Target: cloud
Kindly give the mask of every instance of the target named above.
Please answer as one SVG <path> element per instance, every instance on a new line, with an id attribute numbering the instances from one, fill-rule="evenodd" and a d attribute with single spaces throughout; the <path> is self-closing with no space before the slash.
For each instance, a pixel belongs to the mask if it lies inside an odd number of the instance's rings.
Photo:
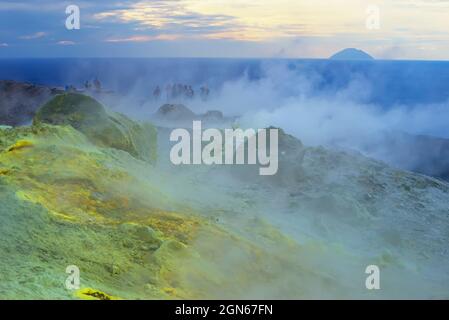
<path id="1" fill-rule="evenodd" d="M 449 5 L 449 0 L 396 0 L 394 2 L 396 5 L 400 5 L 406 7 L 412 6 L 423 7 L 434 7 L 441 8 L 448 7 Z"/>
<path id="2" fill-rule="evenodd" d="M 126 43 L 126 49 L 130 56 L 150 55 L 156 51 L 159 55 L 172 54 L 195 56 L 257 56 L 270 57 L 277 56 L 282 47 L 286 57 L 317 58 L 326 57 L 342 47 L 360 47 L 381 58 L 422 59 L 447 59 L 449 48 L 447 41 L 449 34 L 449 22 L 446 9 L 449 5 L 449 1 L 415 0 L 374 1 L 380 6 L 381 30 L 367 30 L 365 26 L 366 7 L 372 0 L 316 0 L 312 2 L 305 0 L 261 0 L 257 1 L 237 0 L 122 0 L 116 1 L 80 0 L 75 3 L 80 7 L 82 23 L 86 32 L 81 31 L 74 35 L 76 42 L 95 47 L 95 55 L 106 56 L 111 54 L 106 43 Z M 33 40 L 20 44 L 27 46 L 27 54 L 44 54 L 45 37 L 32 33 L 36 30 L 44 30 L 57 40 L 66 37 L 63 21 L 65 17 L 65 8 L 71 1 L 43 0 L 39 2 L 21 0 L 15 1 L 0 0 L 0 29 L 3 42 L 15 45 L 18 40 Z M 170 44 L 157 42 L 157 46 L 152 46 L 153 40 L 171 40 Z M 77 55 L 84 55 L 80 46 Z"/>
<path id="3" fill-rule="evenodd" d="M 189 35 L 208 34 L 216 32 L 224 32 L 238 27 L 237 21 L 231 16 L 219 14 L 206 14 L 190 10 L 188 6 L 189 1 L 182 0 L 178 1 L 163 1 L 157 0 L 152 2 L 142 1 L 132 4 L 128 7 L 108 10 L 94 14 L 93 18 L 101 22 L 103 21 L 126 24 L 132 24 L 136 30 L 148 30 L 150 31 L 163 30 L 167 33 L 178 33 L 182 32 L 185 36 Z"/>
<path id="4" fill-rule="evenodd" d="M 32 4 L 30 1 L 14 1 L 0 1 L 0 11 L 11 12 L 15 12 L 19 11 L 26 12 L 32 12 L 34 11 L 39 12 L 43 12 L 60 11 L 64 12 L 65 8 L 69 5 L 74 4 L 69 1 L 42 0 L 41 0 Z M 94 3 L 97 1 L 87 1 L 79 0 L 75 3 L 81 8 L 91 8 L 100 5 L 99 3 Z"/>
<path id="5" fill-rule="evenodd" d="M 175 40 L 179 37 L 176 35 L 165 34 L 161 34 L 159 35 L 153 35 L 155 36 L 147 35 L 136 35 L 128 37 L 122 38 L 110 38 L 104 41 L 109 42 L 146 42 L 160 40 L 164 40 L 168 41 Z"/>
<path id="6" fill-rule="evenodd" d="M 73 45 L 77 44 L 73 41 L 65 40 L 60 40 L 62 41 L 58 41 L 57 44 L 60 45 Z"/>
<path id="7" fill-rule="evenodd" d="M 259 21 L 254 21 L 252 17 L 248 22 L 243 14 L 239 16 L 238 12 L 221 13 L 217 10 L 202 6 L 200 2 L 193 0 L 165 1 L 158 0 L 154 1 L 141 1 L 131 4 L 127 7 L 107 10 L 94 14 L 93 18 L 100 22 L 111 22 L 131 25 L 137 30 L 147 30 L 151 31 L 162 30 L 166 33 L 173 33 L 182 34 L 184 38 L 221 39 L 255 41 L 266 39 L 300 34 L 305 30 L 304 25 L 295 18 L 287 21 L 281 17 L 277 23 L 270 22 L 263 16 L 259 17 Z"/>
<path id="8" fill-rule="evenodd" d="M 10 46 L 6 43 L 0 43 L 0 47 L 7 47 Z"/>
<path id="9" fill-rule="evenodd" d="M 37 32 L 35 33 L 30 35 L 26 35 L 19 37 L 20 39 L 27 40 L 37 39 L 42 38 L 46 36 L 46 33 L 44 32 Z"/>

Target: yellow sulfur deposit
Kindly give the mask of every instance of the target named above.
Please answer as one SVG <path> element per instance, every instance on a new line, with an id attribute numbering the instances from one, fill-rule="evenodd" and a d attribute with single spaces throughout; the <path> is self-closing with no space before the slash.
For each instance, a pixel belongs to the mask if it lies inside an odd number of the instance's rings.
<path id="1" fill-rule="evenodd" d="M 89 288 L 82 288 L 84 289 L 77 290 L 75 293 L 75 297 L 85 300 L 121 300 L 121 298 L 109 295 L 101 291 L 95 289 Z"/>
<path id="2" fill-rule="evenodd" d="M 67 265 L 77 265 L 81 271 L 81 283 L 84 288 L 75 293 L 75 298 L 105 300 L 122 298 L 127 299 L 167 299 L 217 297 L 220 293 L 215 290 L 215 286 L 223 287 L 230 293 L 240 293 L 246 283 L 263 280 L 266 275 L 262 261 L 271 255 L 267 252 L 263 253 L 257 245 L 218 226 L 189 207 L 164 193 L 158 186 L 156 171 L 149 165 L 135 159 L 125 152 L 99 148 L 91 143 L 70 126 L 40 125 L 34 128 L 17 128 L 4 137 L 7 152 L 0 153 L 0 176 L 11 191 L 11 196 L 1 201 L 6 213 L 12 215 L 10 220 L 3 221 L 5 230 L 17 230 L 16 224 L 23 220 L 27 230 L 15 234 L 24 238 L 16 239 L 13 243 L 28 243 L 26 261 L 30 261 L 30 270 L 46 270 L 44 275 L 50 285 L 37 288 L 30 287 L 27 297 L 62 298 L 72 298 L 64 287 L 64 270 Z M 236 270 L 232 271 L 233 277 L 229 278 L 231 270 L 223 269 L 226 248 L 231 248 L 238 257 Z M 17 265 L 16 256 L 8 254 L 2 263 L 6 265 Z M 20 210 L 10 207 L 16 203 L 25 207 L 23 217 Z M 142 176 L 141 171 L 153 174 L 153 179 Z M 284 257 L 277 257 L 274 261 L 284 261 Z M 105 292 L 91 288 L 101 287 Z M 26 148 L 28 153 L 17 152 Z"/>
<path id="3" fill-rule="evenodd" d="M 20 140 L 15 143 L 15 144 L 10 147 L 9 147 L 7 151 L 10 152 L 20 150 L 26 148 L 32 147 L 33 145 L 34 144 L 30 141 L 24 140 Z"/>

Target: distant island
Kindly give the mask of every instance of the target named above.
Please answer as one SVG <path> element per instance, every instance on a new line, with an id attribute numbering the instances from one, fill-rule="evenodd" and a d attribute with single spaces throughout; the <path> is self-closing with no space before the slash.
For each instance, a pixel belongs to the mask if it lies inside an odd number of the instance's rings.
<path id="1" fill-rule="evenodd" d="M 361 50 L 353 48 L 347 48 L 345 49 L 340 51 L 331 56 L 329 59 L 334 60 L 375 60 L 372 56 L 365 52 Z"/>

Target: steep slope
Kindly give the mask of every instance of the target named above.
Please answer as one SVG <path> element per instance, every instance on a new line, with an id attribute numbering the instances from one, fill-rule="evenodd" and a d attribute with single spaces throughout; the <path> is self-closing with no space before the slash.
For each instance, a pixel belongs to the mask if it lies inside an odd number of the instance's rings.
<path id="1" fill-rule="evenodd" d="M 357 154 L 304 146 L 300 141 L 280 131 L 280 175 L 269 178 L 258 176 L 256 168 L 249 166 L 172 166 L 167 155 L 169 130 L 158 130 L 158 161 L 154 164 L 142 161 L 126 150 L 97 142 L 88 125 L 91 114 L 77 104 L 61 105 L 67 113 L 57 110 L 42 113 L 31 127 L 0 128 L 0 240 L 0 275 L 0 297 L 5 298 L 104 298 L 113 297 L 131 299 L 222 298 L 448 298 L 447 257 L 449 187 L 447 183 L 424 176 L 397 170 Z M 368 291 L 365 287 L 365 267 L 374 263 L 381 268 L 382 291 Z M 66 269 L 70 265 L 79 266 L 81 273 L 81 291 L 76 292 L 65 289 Z M 93 101 L 92 109 L 100 113 L 100 120 L 108 119 Z M 75 110 L 88 115 L 74 123 Z M 45 123 L 41 119 L 57 121 L 58 125 Z"/>
<path id="2" fill-rule="evenodd" d="M 123 150 L 96 145 L 88 136 L 69 125 L 49 125 L 36 120 L 34 126 L 0 129 L 0 181 L 2 204 L 0 211 L 1 253 L 0 271 L 2 278 L 0 285 L 0 297 L 9 299 L 66 298 L 118 297 L 130 299 L 232 297 L 248 296 L 247 287 L 278 277 L 279 264 L 296 270 L 296 254 L 286 254 L 300 249 L 295 244 L 261 221 L 253 221 L 261 228 L 255 233 L 268 238 L 276 237 L 276 247 L 284 247 L 281 253 L 265 244 L 266 240 L 255 242 L 220 225 L 192 209 L 190 205 L 173 197 L 163 187 L 167 182 L 167 175 Z M 69 264 L 78 266 L 81 272 L 81 292 L 72 292 L 65 288 L 66 268 Z M 234 256 L 233 278 L 229 276 L 230 265 L 223 266 L 223 258 Z M 225 252 L 225 248 L 232 248 L 232 256 Z M 180 187 L 174 179 L 169 183 Z M 223 250 L 221 255 L 216 250 Z"/>

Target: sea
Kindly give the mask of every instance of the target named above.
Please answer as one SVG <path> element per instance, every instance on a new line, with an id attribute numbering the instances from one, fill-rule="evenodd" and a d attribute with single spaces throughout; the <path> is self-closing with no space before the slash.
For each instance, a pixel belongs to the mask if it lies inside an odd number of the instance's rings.
<path id="1" fill-rule="evenodd" d="M 378 105 L 387 108 L 396 105 L 400 105 L 412 107 L 426 104 L 443 103 L 449 100 L 449 61 L 407 61 L 385 60 L 363 61 L 341 61 L 313 59 L 223 59 L 201 58 L 53 58 L 51 59 L 0 59 L 0 80 L 13 80 L 60 87 L 71 85 L 81 87 L 86 80 L 99 79 L 105 88 L 123 94 L 131 93 L 149 95 L 156 85 L 164 86 L 169 83 L 179 83 L 191 85 L 195 87 L 206 85 L 213 90 L 218 90 L 227 83 L 241 79 L 251 83 L 271 78 L 281 90 L 285 87 L 285 94 L 295 95 L 293 83 L 297 81 L 314 83 L 309 89 L 313 92 L 332 94 L 348 86 L 355 81 L 364 82 L 363 90 L 370 90 L 364 97 L 364 102 Z"/>

